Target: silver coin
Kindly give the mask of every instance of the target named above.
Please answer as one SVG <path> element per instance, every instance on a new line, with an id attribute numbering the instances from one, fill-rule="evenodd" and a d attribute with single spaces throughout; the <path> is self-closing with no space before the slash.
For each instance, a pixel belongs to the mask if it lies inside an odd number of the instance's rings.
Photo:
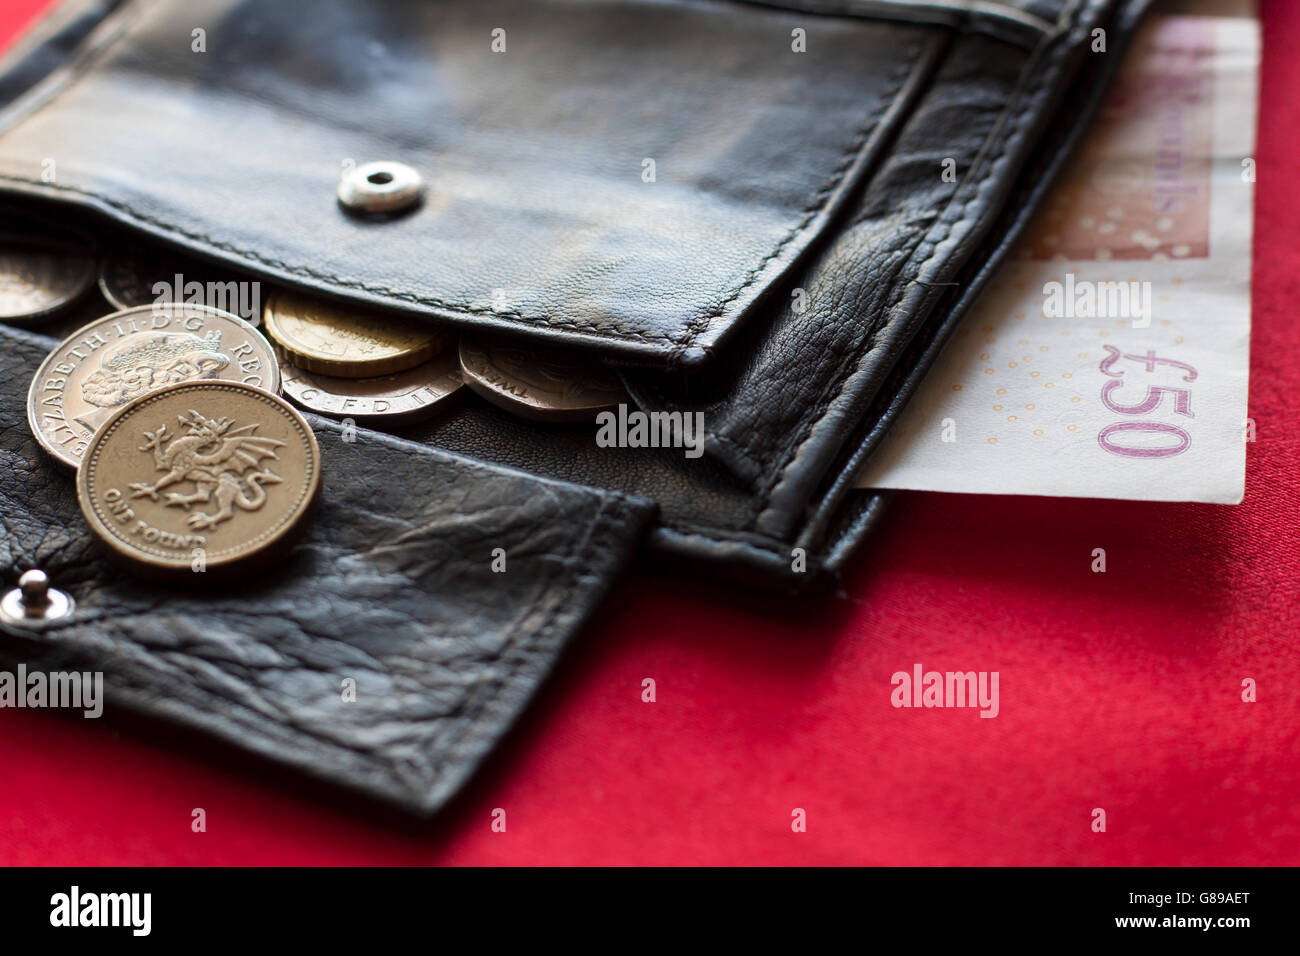
<path id="1" fill-rule="evenodd" d="M 255 326 L 261 323 L 262 306 L 259 282 L 217 277 L 214 269 L 203 263 L 160 249 L 151 249 L 138 245 L 129 245 L 124 248 L 106 253 L 99 264 L 97 283 L 100 292 L 109 303 L 120 310 L 170 301 L 200 304 L 236 315 Z"/>
<path id="2" fill-rule="evenodd" d="M 525 346 L 461 335 L 459 357 L 466 384 L 485 399 L 519 416 L 542 421 L 582 421 L 592 419 L 598 412 L 628 401 L 628 396 L 616 374 L 598 365 L 574 361 L 552 350 Z"/>
<path id="3" fill-rule="evenodd" d="M 331 417 L 350 418 L 375 424 L 406 424 L 429 417 L 443 407 L 465 385 L 457 357 L 454 353 L 443 353 L 413 368 L 389 375 L 354 379 L 326 376 L 302 370 L 287 364 L 281 367 L 284 395 L 301 408 Z"/>
<path id="4" fill-rule="evenodd" d="M 94 282 L 95 269 L 93 256 L 89 251 L 70 246 L 60 249 L 21 245 L 10 239 L 0 241 L 0 321 L 18 324 L 37 322 L 55 315 L 80 299 Z"/>
<path id="5" fill-rule="evenodd" d="M 279 367 L 272 348 L 260 332 L 236 316 L 200 305 L 168 303 L 120 311 L 100 318 L 67 337 L 43 362 L 30 385 L 27 406 L 29 424 L 40 445 L 61 463 L 76 468 L 93 435 L 122 405 L 166 385 L 199 380 L 236 381 L 278 394 L 280 383 Z"/>

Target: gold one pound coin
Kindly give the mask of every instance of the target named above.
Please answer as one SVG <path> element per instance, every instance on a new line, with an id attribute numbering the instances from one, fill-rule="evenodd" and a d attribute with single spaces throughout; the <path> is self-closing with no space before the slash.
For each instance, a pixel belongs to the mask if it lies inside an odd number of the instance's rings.
<path id="1" fill-rule="evenodd" d="M 232 382 L 206 381 L 173 385 L 151 393 L 123 407 L 94 435 L 77 473 L 78 502 L 90 528 L 122 558 L 151 571 L 218 570 L 259 562 L 289 544 L 302 528 L 319 494 L 321 470 L 319 447 L 311 429 L 299 413 L 282 400 L 256 388 Z"/>
<path id="2" fill-rule="evenodd" d="M 342 378 L 367 378 L 395 373 L 419 365 L 452 344 L 452 331 L 421 322 L 348 309 L 320 300 L 288 293 L 277 293 L 269 299 L 264 310 L 264 327 L 286 362 L 306 371 Z"/>

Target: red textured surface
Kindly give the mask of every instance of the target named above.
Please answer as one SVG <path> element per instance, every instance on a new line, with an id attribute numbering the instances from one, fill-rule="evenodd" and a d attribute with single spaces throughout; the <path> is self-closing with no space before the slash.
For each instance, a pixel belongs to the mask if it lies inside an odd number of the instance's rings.
<path id="1" fill-rule="evenodd" d="M 846 584 L 847 597 L 789 607 L 665 577 L 624 582 L 564 663 L 523 726 L 449 814 L 421 827 L 385 817 L 372 806 L 334 800 L 320 788 L 149 725 L 74 720 L 30 711 L 0 710 L 0 862 L 25 864 L 504 863 L 1289 864 L 1300 862 L 1300 664 L 1297 397 L 1300 393 L 1300 192 L 1294 184 L 1300 121 L 1300 3 L 1266 3 L 1251 399 L 1259 440 L 1248 448 L 1247 499 L 1238 507 L 909 494 L 903 496 Z M 896 710 L 889 705 L 890 674 L 918 662 L 942 670 L 999 670 L 1002 714 L 990 721 L 969 710 Z M 43 3 L 0 0 L 0 46 Z M 1107 548 L 1108 574 L 1090 573 L 1092 548 Z M 1240 702 L 1241 679 L 1258 681 L 1258 703 Z M 1108 832 L 1089 829 L 1094 806 L 1108 810 Z M 657 680 L 658 702 L 640 702 L 644 677 Z M 207 810 L 207 833 L 189 830 L 194 807 Z M 807 810 L 807 833 L 790 832 L 794 807 Z M 507 832 L 490 832 L 491 812 L 507 810 Z"/>

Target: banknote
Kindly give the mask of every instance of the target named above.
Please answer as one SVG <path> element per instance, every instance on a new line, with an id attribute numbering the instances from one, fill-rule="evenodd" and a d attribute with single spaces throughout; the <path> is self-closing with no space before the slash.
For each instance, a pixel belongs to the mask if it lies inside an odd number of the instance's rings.
<path id="1" fill-rule="evenodd" d="M 1246 448 L 1256 433 L 1247 411 L 1250 322 L 1250 271 L 1259 45 L 1258 21 L 1236 0 L 1181 5 L 1192 12 L 1149 18 L 1093 129 L 1014 252 L 978 301 L 857 483 L 861 487 L 985 493 L 1236 503 L 1243 498 Z"/>

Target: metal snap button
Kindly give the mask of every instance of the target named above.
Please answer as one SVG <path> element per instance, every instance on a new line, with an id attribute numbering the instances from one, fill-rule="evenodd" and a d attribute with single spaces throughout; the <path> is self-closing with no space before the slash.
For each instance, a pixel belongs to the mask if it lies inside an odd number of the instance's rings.
<path id="1" fill-rule="evenodd" d="M 8 623 L 30 624 L 62 618 L 75 611 L 75 601 L 70 595 L 49 585 L 49 578 L 43 570 L 33 569 L 24 573 L 19 580 L 19 587 L 10 591 L 0 599 L 0 618 Z"/>
<path id="2" fill-rule="evenodd" d="M 351 169 L 341 178 L 338 188 L 338 201 L 349 211 L 364 213 L 390 213 L 408 208 L 419 200 L 423 191 L 422 177 L 414 168 L 398 162 L 382 161 L 362 164 Z"/>

